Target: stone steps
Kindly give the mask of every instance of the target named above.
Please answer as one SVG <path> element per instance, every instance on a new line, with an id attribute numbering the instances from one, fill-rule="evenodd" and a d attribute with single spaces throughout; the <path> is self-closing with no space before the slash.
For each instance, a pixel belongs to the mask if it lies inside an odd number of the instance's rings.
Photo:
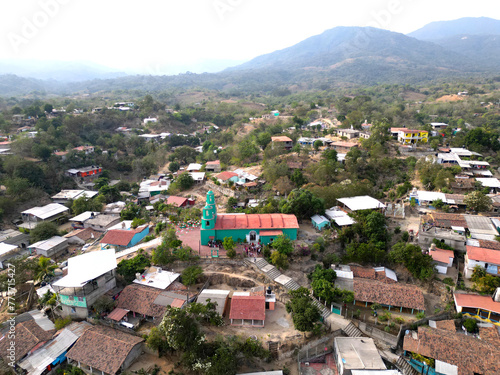
<path id="1" fill-rule="evenodd" d="M 331 313 L 328 308 L 327 308 L 316 299 L 317 298 L 312 297 L 313 299 L 313 304 L 318 307 L 323 318 L 324 319 L 326 319 Z"/>
<path id="2" fill-rule="evenodd" d="M 363 335 L 362 331 L 357 328 L 351 321 L 343 330 L 343 331 L 347 336 L 352 337 L 362 337 Z"/>
<path id="3" fill-rule="evenodd" d="M 405 375 L 419 375 L 419 372 L 408 363 L 404 357 L 400 356 L 397 361 L 396 363 L 396 367 Z"/>

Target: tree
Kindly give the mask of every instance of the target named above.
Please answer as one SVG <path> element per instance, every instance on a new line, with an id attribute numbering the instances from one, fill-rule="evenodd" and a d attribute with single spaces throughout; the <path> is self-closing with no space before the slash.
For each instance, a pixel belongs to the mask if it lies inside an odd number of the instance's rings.
<path id="1" fill-rule="evenodd" d="M 487 274 L 486 270 L 478 265 L 476 265 L 473 272 L 471 279 L 474 282 L 473 289 L 481 293 L 492 295 L 496 288 L 500 287 L 500 278 L 489 274 Z"/>
<path id="2" fill-rule="evenodd" d="M 314 140 L 313 147 L 316 152 L 317 150 L 318 152 L 319 148 L 323 146 L 323 142 L 320 140 L 316 140 L 315 142 Z"/>
<path id="3" fill-rule="evenodd" d="M 34 228 L 30 232 L 30 239 L 31 243 L 33 243 L 44 240 L 48 239 L 59 234 L 58 230 L 58 226 L 53 222 L 41 222 Z"/>
<path id="4" fill-rule="evenodd" d="M 252 161 L 257 160 L 259 153 L 259 149 L 251 140 L 247 139 L 245 139 L 239 143 L 238 148 L 239 155 L 241 159 L 241 160 L 245 160 Z"/>
<path id="5" fill-rule="evenodd" d="M 226 251 L 227 256 L 232 259 L 233 258 L 236 256 L 235 245 L 234 241 L 232 237 L 224 237 L 223 244 L 223 246 Z"/>
<path id="6" fill-rule="evenodd" d="M 287 269 L 288 267 L 288 257 L 284 254 L 281 253 L 277 251 L 274 251 L 271 255 L 271 263 L 280 269 Z"/>
<path id="7" fill-rule="evenodd" d="M 158 246 L 152 252 L 152 263 L 156 265 L 166 265 L 172 262 L 173 260 L 171 250 L 164 242 Z"/>
<path id="8" fill-rule="evenodd" d="M 44 111 L 50 114 L 51 112 L 52 114 L 53 106 L 53 105 L 48 103 L 44 105 Z"/>
<path id="9" fill-rule="evenodd" d="M 403 264 L 415 278 L 422 280 L 431 280 L 434 276 L 435 271 L 432 257 L 428 255 L 423 254 L 420 247 L 412 244 L 407 244 L 403 242 L 399 242 L 392 247 L 392 250 L 389 254 L 389 260 L 395 264 Z"/>
<path id="10" fill-rule="evenodd" d="M 84 212 L 90 211 L 95 212 L 100 212 L 102 208 L 103 204 L 99 200 L 91 198 L 87 198 L 86 196 L 83 196 L 73 201 L 71 208 L 72 211 L 74 215 L 78 215 Z"/>
<path id="11" fill-rule="evenodd" d="M 321 155 L 322 158 L 328 161 L 338 162 L 337 161 L 337 154 L 336 150 L 332 149 L 325 149 Z"/>
<path id="12" fill-rule="evenodd" d="M 260 133 L 257 138 L 257 142 L 262 149 L 265 149 L 270 142 L 271 144 L 271 134 L 270 134 L 267 132 L 262 132 L 264 133 Z"/>
<path id="13" fill-rule="evenodd" d="M 143 253 L 140 253 L 133 258 L 128 260 L 125 259 L 120 262 L 117 267 L 117 273 L 121 275 L 125 280 L 128 284 L 134 280 L 136 273 L 142 273 L 146 268 L 151 266 L 151 263 L 149 257 Z"/>
<path id="14" fill-rule="evenodd" d="M 276 237 L 272 243 L 272 247 L 277 251 L 282 254 L 283 254 L 288 257 L 293 251 L 293 243 L 291 239 L 288 236 L 284 235 L 280 235 Z"/>
<path id="15" fill-rule="evenodd" d="M 281 177 L 276 181 L 275 185 L 277 190 L 281 195 L 285 195 L 290 193 L 293 189 L 294 187 L 290 180 L 287 176 L 283 176 L 285 177 Z"/>
<path id="16" fill-rule="evenodd" d="M 466 195 L 464 199 L 464 202 L 468 209 L 475 212 L 482 212 L 491 210 L 492 202 L 491 198 L 480 191 L 476 190 Z"/>
<path id="17" fill-rule="evenodd" d="M 94 304 L 92 306 L 95 311 L 100 315 L 104 313 L 108 313 L 112 311 L 113 310 L 115 305 L 115 301 L 110 297 L 106 295 L 102 295 L 102 296 L 98 298 Z"/>
<path id="18" fill-rule="evenodd" d="M 180 190 L 182 191 L 190 189 L 194 184 L 194 181 L 192 177 L 189 173 L 184 173 L 177 177 L 177 179 L 176 182 Z"/>
<path id="19" fill-rule="evenodd" d="M 110 203 L 118 201 L 121 197 L 121 196 L 120 192 L 116 186 L 112 186 L 104 185 L 99 190 L 99 194 L 106 203 Z"/>
<path id="20" fill-rule="evenodd" d="M 294 183 L 297 188 L 299 188 L 301 187 L 307 183 L 307 179 L 304 176 L 301 170 L 297 169 L 295 169 L 290 178 L 290 180 Z"/>
<path id="21" fill-rule="evenodd" d="M 48 258 L 41 256 L 38 261 L 38 263 L 35 270 L 35 281 L 42 281 L 49 277 L 55 276 L 54 275 L 54 270 L 58 267 L 57 264 L 52 263 L 50 258 Z"/>
<path id="22" fill-rule="evenodd" d="M 288 214 L 294 214 L 300 219 L 304 219 L 309 218 L 315 214 L 320 214 L 324 213 L 324 201 L 316 196 L 308 190 L 304 189 L 294 189 L 290 194 L 287 200 L 282 200 L 280 203 L 280 207 L 281 213 Z"/>
<path id="23" fill-rule="evenodd" d="M 290 292 L 292 298 L 286 305 L 287 312 L 291 314 L 296 329 L 302 332 L 308 332 L 313 330 L 315 325 L 318 323 L 321 316 L 320 310 L 313 303 L 312 299 L 311 299 L 309 290 L 303 287 Z"/>
<path id="24" fill-rule="evenodd" d="M 188 286 L 196 284 L 197 281 L 200 276 L 203 275 L 203 269 L 199 266 L 188 266 L 182 273 L 182 280 L 184 284 Z"/>
<path id="25" fill-rule="evenodd" d="M 180 168 L 180 164 L 178 162 L 174 161 L 172 161 L 171 163 L 170 161 L 169 167 L 169 171 L 173 173 L 177 172 Z"/>

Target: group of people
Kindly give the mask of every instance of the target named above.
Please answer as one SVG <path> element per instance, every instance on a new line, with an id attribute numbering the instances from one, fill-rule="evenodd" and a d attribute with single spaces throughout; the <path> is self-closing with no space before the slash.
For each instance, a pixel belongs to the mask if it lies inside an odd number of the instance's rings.
<path id="1" fill-rule="evenodd" d="M 262 249 L 261 245 L 259 244 L 250 243 L 249 245 L 245 245 L 245 250 L 246 256 L 254 257 L 259 255 Z"/>
<path id="2" fill-rule="evenodd" d="M 217 248 L 221 249 L 223 248 L 222 241 L 218 240 L 209 240 L 208 245 L 208 246 L 212 248 L 219 247 Z"/>

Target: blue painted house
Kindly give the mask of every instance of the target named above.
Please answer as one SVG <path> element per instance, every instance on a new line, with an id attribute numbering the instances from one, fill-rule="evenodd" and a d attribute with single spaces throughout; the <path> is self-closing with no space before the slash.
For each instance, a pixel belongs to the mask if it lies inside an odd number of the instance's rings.
<path id="1" fill-rule="evenodd" d="M 314 228 L 320 231 L 321 231 L 325 228 L 329 228 L 331 225 L 329 220 L 325 217 L 321 215 L 313 215 L 315 216 L 311 217 L 311 221 Z"/>
<path id="2" fill-rule="evenodd" d="M 117 251 L 125 249 L 134 246 L 144 239 L 149 233 L 149 225 L 145 224 L 134 229 L 125 230 L 127 229 L 121 229 L 109 230 L 106 234 L 101 241 L 101 249 L 113 247 Z"/>

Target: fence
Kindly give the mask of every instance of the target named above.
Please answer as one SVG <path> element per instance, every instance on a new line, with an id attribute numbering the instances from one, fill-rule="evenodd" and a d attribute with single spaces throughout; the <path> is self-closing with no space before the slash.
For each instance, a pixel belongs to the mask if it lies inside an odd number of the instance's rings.
<path id="1" fill-rule="evenodd" d="M 360 321 L 358 325 L 358 327 L 362 332 L 371 337 L 385 342 L 392 346 L 396 346 L 398 342 L 398 336 L 393 335 L 383 331 L 379 329 Z"/>
<path id="2" fill-rule="evenodd" d="M 316 360 L 322 361 L 323 359 L 321 357 L 328 354 L 333 352 L 333 340 L 335 336 L 334 334 L 330 334 L 319 339 L 313 341 L 302 347 L 299 351 L 297 355 L 298 369 L 299 367 L 299 374 L 301 370 L 301 362 L 313 362 Z"/>

